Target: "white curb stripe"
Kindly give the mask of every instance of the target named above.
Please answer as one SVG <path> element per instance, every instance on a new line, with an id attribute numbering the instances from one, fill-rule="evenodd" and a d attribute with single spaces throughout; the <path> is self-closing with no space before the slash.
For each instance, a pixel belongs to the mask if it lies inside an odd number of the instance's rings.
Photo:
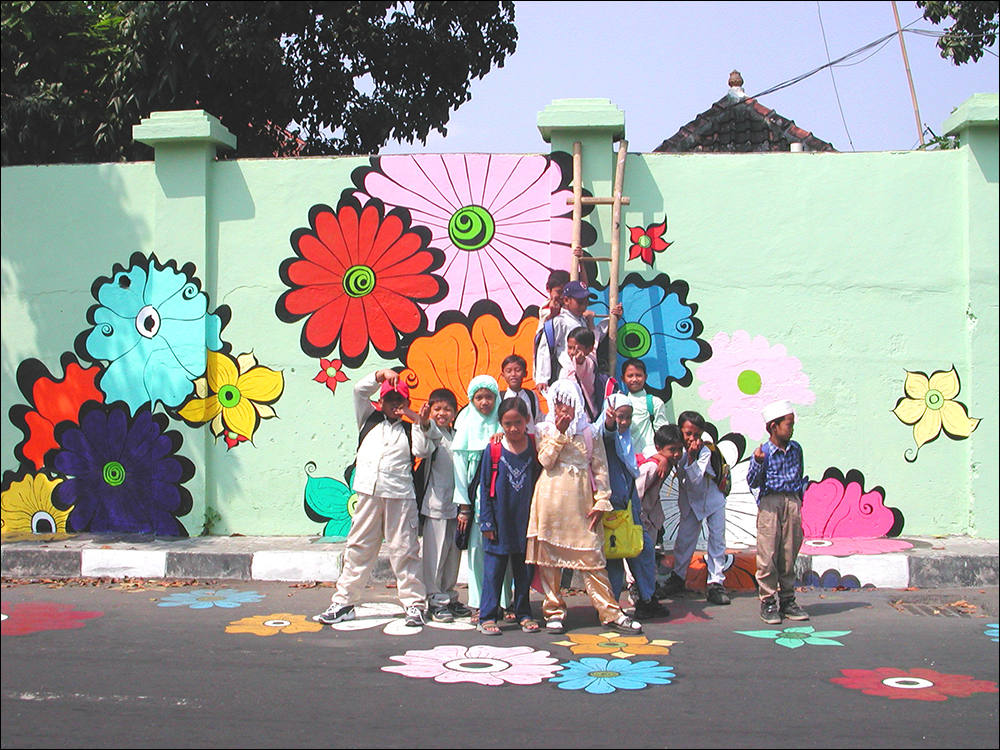
<path id="1" fill-rule="evenodd" d="M 166 551 L 128 550 L 82 549 L 81 572 L 82 577 L 123 577 L 164 578 L 166 571 Z"/>
<path id="2" fill-rule="evenodd" d="M 339 576 L 342 564 L 342 553 L 331 551 L 258 551 L 253 554 L 251 566 L 251 579 L 256 580 L 301 581 L 335 581 Z"/>

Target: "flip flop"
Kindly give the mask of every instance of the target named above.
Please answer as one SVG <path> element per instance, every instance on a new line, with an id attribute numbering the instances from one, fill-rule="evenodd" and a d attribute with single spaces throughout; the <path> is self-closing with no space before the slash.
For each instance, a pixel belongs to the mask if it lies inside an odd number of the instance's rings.
<path id="1" fill-rule="evenodd" d="M 537 621 L 529 618 L 521 620 L 519 624 L 522 632 L 529 633 L 538 633 L 541 629 Z"/>
<path id="2" fill-rule="evenodd" d="M 502 634 L 502 632 L 495 621 L 486 620 L 478 623 L 477 628 L 478 632 L 484 635 L 491 636 L 498 636 Z"/>

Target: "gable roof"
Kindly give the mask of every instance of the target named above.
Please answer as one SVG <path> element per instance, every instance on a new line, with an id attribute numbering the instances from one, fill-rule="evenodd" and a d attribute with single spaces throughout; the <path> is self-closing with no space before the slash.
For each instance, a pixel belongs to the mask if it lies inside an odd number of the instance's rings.
<path id="1" fill-rule="evenodd" d="M 835 152 L 833 145 L 818 138 L 754 99 L 747 97 L 742 87 L 744 81 L 737 70 L 730 75 L 730 88 L 726 95 L 658 146 L 653 152 L 701 152 L 736 153 L 790 151 L 792 143 L 801 143 L 804 151 Z"/>

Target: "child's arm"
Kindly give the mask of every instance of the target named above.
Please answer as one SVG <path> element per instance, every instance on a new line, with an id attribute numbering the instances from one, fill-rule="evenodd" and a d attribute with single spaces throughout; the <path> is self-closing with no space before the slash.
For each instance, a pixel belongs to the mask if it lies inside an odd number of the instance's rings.
<path id="1" fill-rule="evenodd" d="M 458 507 L 458 524 L 459 530 L 464 532 L 470 520 L 472 511 L 472 502 L 469 497 L 469 468 L 468 461 L 464 453 L 458 452 L 452 452 L 455 483 L 453 501 Z"/>
<path id="2" fill-rule="evenodd" d="M 603 440 L 594 440 L 591 460 L 591 468 L 595 487 L 593 505 L 588 514 L 591 530 L 595 530 L 601 522 L 604 514 L 613 510 L 610 500 L 611 492 L 607 457 Z"/>
<path id="3" fill-rule="evenodd" d="M 550 423 L 546 422 L 539 425 L 538 460 L 544 469 L 549 470 L 555 467 L 563 447 L 569 442 L 569 438 Z"/>
<path id="4" fill-rule="evenodd" d="M 651 399 L 653 404 L 654 413 L 650 416 L 654 431 L 669 423 L 666 408 L 666 403 L 661 399 L 653 395 Z"/>
<path id="5" fill-rule="evenodd" d="M 749 487 L 762 487 L 766 472 L 766 454 L 762 443 L 754 452 L 748 468 L 747 479 Z"/>
<path id="6" fill-rule="evenodd" d="M 384 371 L 376 371 L 360 379 L 355 385 L 353 391 L 355 413 L 359 431 L 364 425 L 366 420 L 375 410 L 370 397 L 380 390 L 380 382 L 379 375 Z"/>
<path id="7" fill-rule="evenodd" d="M 488 539 L 493 539 L 496 531 L 495 508 L 490 496 L 490 485 L 492 477 L 492 466 L 491 447 L 487 447 L 482 454 L 480 465 L 479 485 L 480 489 L 480 502 L 479 519 L 482 535 Z"/>
<path id="8" fill-rule="evenodd" d="M 694 486 L 698 486 L 707 481 L 707 476 L 712 476 L 710 464 L 711 454 L 709 449 L 698 441 L 700 448 L 697 452 L 689 449 L 684 455 L 682 462 L 682 466 L 683 472 L 688 482 Z"/>
<path id="9" fill-rule="evenodd" d="M 404 414 L 412 420 L 414 425 L 411 431 L 412 445 L 412 453 L 414 458 L 427 458 L 432 454 L 441 441 L 442 435 L 438 427 L 429 417 L 430 405 L 425 402 L 418 414 L 408 408 L 404 409 Z"/>

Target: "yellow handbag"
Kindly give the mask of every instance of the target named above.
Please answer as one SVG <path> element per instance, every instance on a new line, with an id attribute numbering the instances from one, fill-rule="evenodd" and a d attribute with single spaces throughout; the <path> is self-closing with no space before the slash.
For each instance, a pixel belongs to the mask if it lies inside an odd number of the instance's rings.
<path id="1" fill-rule="evenodd" d="M 603 550 L 606 559 L 622 559 L 636 557 L 642 552 L 644 542 L 642 526 L 634 523 L 631 499 L 626 509 L 608 512 L 603 515 L 604 537 Z"/>

